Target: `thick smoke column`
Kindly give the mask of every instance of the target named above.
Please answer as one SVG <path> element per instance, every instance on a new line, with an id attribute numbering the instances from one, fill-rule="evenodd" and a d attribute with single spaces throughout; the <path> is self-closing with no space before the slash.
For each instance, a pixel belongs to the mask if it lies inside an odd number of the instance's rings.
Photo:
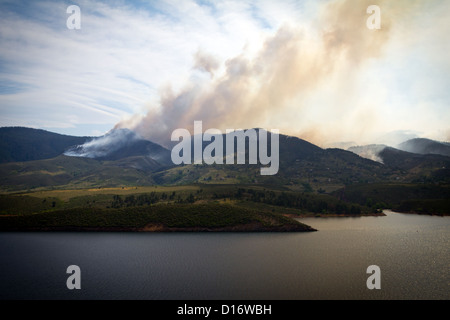
<path id="1" fill-rule="evenodd" d="M 273 35 L 266 40 L 258 53 L 250 57 L 245 50 L 241 54 L 226 61 L 221 72 L 219 61 L 203 52 L 199 52 L 195 55 L 194 68 L 205 73 L 205 77 L 195 83 L 189 83 L 178 93 L 169 89 L 163 90 L 160 95 L 160 106 L 151 110 L 144 116 L 136 116 L 129 120 L 118 123 L 115 128 L 130 128 L 146 138 L 167 146 L 172 131 L 177 128 L 186 128 L 192 131 L 194 120 L 202 120 L 205 128 L 216 128 L 221 129 L 262 127 L 267 129 L 278 128 L 280 132 L 299 136 L 319 144 L 323 142 L 324 137 L 343 129 L 344 123 L 337 121 L 325 124 L 321 122 L 321 117 L 331 113 L 344 117 L 353 116 L 352 130 L 362 133 L 369 128 L 373 117 L 373 109 L 339 102 L 346 101 L 349 93 L 356 94 L 353 87 L 358 69 L 368 61 L 380 57 L 383 53 L 383 48 L 389 39 L 392 26 L 392 15 L 399 19 L 404 19 L 419 6 L 419 1 L 363 1 L 346 0 L 327 3 L 321 9 L 312 30 L 297 26 L 283 26 Z M 321 91 L 330 79 L 340 84 L 336 105 L 322 106 L 323 110 L 311 110 L 308 101 L 312 94 L 321 95 Z M 366 29 L 367 7 L 372 4 L 376 4 L 383 8 L 382 29 L 375 31 Z M 294 119 L 299 119 L 296 129 L 292 129 Z M 311 112 L 316 115 L 314 119 L 310 118 Z"/>

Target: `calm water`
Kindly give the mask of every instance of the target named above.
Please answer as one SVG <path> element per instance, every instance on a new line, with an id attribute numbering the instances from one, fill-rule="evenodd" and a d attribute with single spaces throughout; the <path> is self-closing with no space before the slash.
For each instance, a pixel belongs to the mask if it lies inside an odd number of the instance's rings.
<path id="1" fill-rule="evenodd" d="M 450 218 L 399 214 L 387 212 L 387 217 L 301 219 L 321 231 L 312 233 L 192 233 L 161 234 L 141 233 L 0 233 L 0 298 L 7 299 L 285 299 L 450 299 Z M 73 264 L 81 267 L 81 290 L 67 290 L 66 285 L 66 267 Z M 381 268 L 381 290 L 368 290 L 366 268 L 374 264 Z"/>

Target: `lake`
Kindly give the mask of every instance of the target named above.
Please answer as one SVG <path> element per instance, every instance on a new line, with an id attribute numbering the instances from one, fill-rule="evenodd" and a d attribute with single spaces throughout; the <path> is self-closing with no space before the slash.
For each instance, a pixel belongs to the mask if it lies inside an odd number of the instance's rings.
<path id="1" fill-rule="evenodd" d="M 330 218 L 307 218 L 298 220 L 320 230 L 312 233 L 81 233 L 59 232 L 0 233 L 0 299 L 281 299 L 285 300 L 310 299 L 450 299 L 450 217 L 412 215 L 386 212 L 386 217 Z M 81 270 L 81 290 L 68 290 L 66 286 L 68 265 L 78 265 Z M 368 290 L 366 268 L 371 265 L 378 265 L 381 271 L 381 290 Z"/>

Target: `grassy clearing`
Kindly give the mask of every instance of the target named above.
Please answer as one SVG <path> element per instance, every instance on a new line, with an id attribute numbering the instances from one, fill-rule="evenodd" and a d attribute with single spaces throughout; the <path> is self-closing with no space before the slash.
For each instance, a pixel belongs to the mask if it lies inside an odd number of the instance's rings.
<path id="1" fill-rule="evenodd" d="M 305 215 L 309 213 L 318 214 L 350 214 L 355 215 L 371 213 L 375 213 L 368 208 L 357 204 L 347 203 L 327 194 L 316 194 L 309 192 L 295 192 L 288 189 L 270 189 L 263 186 L 210 185 L 198 184 L 197 185 L 169 186 L 126 187 L 116 188 L 97 188 L 66 190 L 51 190 L 20 194 L 3 195 L 0 204 L 0 212 L 7 214 L 25 214 L 81 208 L 97 208 L 102 209 L 139 207 L 147 205 L 164 205 L 180 203 L 202 203 L 229 204 L 238 205 L 243 208 L 250 208 L 255 207 L 264 212 L 279 212 Z M 14 202 L 18 204 L 19 197 L 21 204 L 16 208 L 27 208 L 16 213 Z"/>
<path id="2" fill-rule="evenodd" d="M 84 230 L 183 231 L 302 231 L 310 230 L 288 217 L 305 216 L 357 216 L 367 214 L 375 214 L 384 208 L 398 209 L 406 212 L 446 214 L 450 205 L 448 186 L 398 184 L 388 185 L 375 184 L 360 186 L 349 186 L 337 192 L 334 196 L 301 191 L 294 191 L 281 187 L 271 188 L 264 186 L 213 184 L 197 184 L 193 185 L 99 188 L 76 189 L 70 190 L 51 190 L 4 195 L 0 195 L 0 230 Z"/>
<path id="3" fill-rule="evenodd" d="M 165 192 L 167 193 L 175 191 L 176 192 L 195 192 L 201 187 L 189 185 L 191 186 L 153 186 L 131 187 L 101 188 L 103 187 L 95 188 L 81 189 L 59 190 L 46 190 L 42 191 L 32 192 L 23 193 L 23 195 L 41 198 L 49 198 L 53 197 L 58 198 L 63 201 L 67 201 L 73 198 L 78 197 L 101 195 L 126 195 L 143 193 L 158 192 L 162 193 Z"/>

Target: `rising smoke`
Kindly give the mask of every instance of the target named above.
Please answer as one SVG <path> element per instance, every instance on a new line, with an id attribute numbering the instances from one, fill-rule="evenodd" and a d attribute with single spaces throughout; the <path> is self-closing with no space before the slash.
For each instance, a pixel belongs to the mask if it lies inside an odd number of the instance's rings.
<path id="1" fill-rule="evenodd" d="M 101 158 L 106 156 L 128 145 L 134 141 L 140 140 L 142 139 L 139 135 L 132 131 L 125 129 L 118 129 L 116 130 L 112 130 L 105 135 L 91 140 L 87 142 L 82 145 L 75 146 L 65 151 L 63 155 L 77 157 L 97 158 Z"/>
<path id="2" fill-rule="evenodd" d="M 340 131 L 346 131 L 351 125 L 351 131 L 362 134 L 376 126 L 377 110 L 375 105 L 353 105 L 351 97 L 363 93 L 353 92 L 358 71 L 366 63 L 383 55 L 383 48 L 389 40 L 393 26 L 393 17 L 397 20 L 405 19 L 417 9 L 423 1 L 367 1 L 341 0 L 327 3 L 322 6 L 312 26 L 284 25 L 274 34 L 266 39 L 259 52 L 251 56 L 245 50 L 239 55 L 227 60 L 221 65 L 215 57 L 199 51 L 194 57 L 194 68 L 208 75 L 197 82 L 191 82 L 178 92 L 166 89 L 160 91 L 160 106 L 154 107 L 143 116 L 138 115 L 117 124 L 115 128 L 129 128 L 150 140 L 167 146 L 172 132 L 175 128 L 186 128 L 192 131 L 194 120 L 202 120 L 205 128 L 216 128 L 221 129 L 262 127 L 268 129 L 278 128 L 282 133 L 295 135 L 320 145 L 330 138 L 335 139 Z M 366 29 L 367 7 L 374 3 L 383 8 L 382 29 L 375 31 Z M 321 105 L 312 111 L 310 103 L 312 96 L 320 96 L 329 92 L 327 87 L 337 85 L 338 89 L 332 92 L 337 97 L 334 105 Z M 224 71 L 218 72 L 222 65 Z M 336 119 L 329 120 L 334 114 Z"/>

